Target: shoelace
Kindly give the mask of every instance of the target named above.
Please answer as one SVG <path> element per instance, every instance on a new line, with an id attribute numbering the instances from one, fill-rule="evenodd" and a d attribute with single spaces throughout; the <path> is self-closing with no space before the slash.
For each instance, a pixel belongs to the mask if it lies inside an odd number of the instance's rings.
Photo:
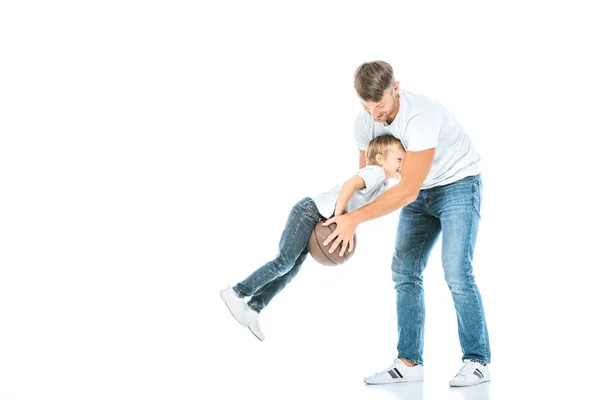
<path id="1" fill-rule="evenodd" d="M 468 376 L 472 374 L 477 367 L 476 363 L 472 361 L 469 361 L 464 363 L 464 364 L 460 370 L 457 374 L 457 376 L 461 375 L 462 376 Z"/>

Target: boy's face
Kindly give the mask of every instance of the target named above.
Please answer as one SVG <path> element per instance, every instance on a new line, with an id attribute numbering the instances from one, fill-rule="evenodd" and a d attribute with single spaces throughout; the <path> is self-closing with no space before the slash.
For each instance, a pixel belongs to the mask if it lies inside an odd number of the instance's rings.
<path id="1" fill-rule="evenodd" d="M 397 147 L 388 153 L 384 159 L 382 156 L 382 162 L 380 165 L 384 170 L 388 179 L 400 180 L 400 173 L 405 155 L 405 151 L 401 148 Z"/>

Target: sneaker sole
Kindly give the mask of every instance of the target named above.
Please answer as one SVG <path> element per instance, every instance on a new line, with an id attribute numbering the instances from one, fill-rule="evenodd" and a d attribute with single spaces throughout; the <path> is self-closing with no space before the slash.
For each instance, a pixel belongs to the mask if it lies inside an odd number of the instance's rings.
<path id="1" fill-rule="evenodd" d="M 404 383 L 419 382 L 423 382 L 423 378 L 419 378 L 421 379 L 400 379 L 392 381 L 386 382 L 370 382 L 364 381 L 365 384 L 370 385 L 380 385 L 391 384 Z"/>
<path id="2" fill-rule="evenodd" d="M 236 315 L 234 313 L 227 302 L 223 295 L 223 291 L 221 291 L 220 294 L 220 296 L 227 307 L 227 308 L 231 314 L 238 323 L 244 327 L 248 327 L 247 323 L 240 321 Z"/>
<path id="3" fill-rule="evenodd" d="M 464 387 L 477 386 L 477 385 L 485 383 L 490 381 L 489 377 L 487 380 L 483 380 L 479 382 L 471 384 L 454 384 L 450 383 L 450 387 Z"/>
<path id="4" fill-rule="evenodd" d="M 258 340 L 263 341 L 265 337 L 264 338 L 264 333 L 262 337 L 254 331 L 248 326 L 248 328 L 251 332 Z"/>

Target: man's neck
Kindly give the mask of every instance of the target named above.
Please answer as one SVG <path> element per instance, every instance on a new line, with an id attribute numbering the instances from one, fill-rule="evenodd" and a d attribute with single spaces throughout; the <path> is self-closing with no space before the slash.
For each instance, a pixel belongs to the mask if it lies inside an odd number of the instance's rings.
<path id="1" fill-rule="evenodd" d="M 394 106 L 394 110 L 390 116 L 389 117 L 385 122 L 389 125 L 391 125 L 398 114 L 400 106 L 399 95 L 395 98 Z"/>

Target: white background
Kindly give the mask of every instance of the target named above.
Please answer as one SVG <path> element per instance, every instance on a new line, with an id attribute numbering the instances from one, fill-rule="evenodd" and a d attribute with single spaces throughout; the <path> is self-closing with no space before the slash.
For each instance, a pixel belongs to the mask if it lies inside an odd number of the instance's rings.
<path id="1" fill-rule="evenodd" d="M 451 398 L 527 398 L 552 394 L 592 396 L 598 357 L 598 235 L 597 158 L 599 101 L 598 23 L 589 2 L 515 1 L 492 2 L 370 1 L 241 2 L 150 1 L 58 2 L 6 1 L 0 5 L 0 399 L 110 399 Z M 443 279 L 439 247 L 434 250 L 425 274 L 426 308 L 425 384 L 363 387 L 362 377 L 385 368 L 396 354 L 395 294 L 389 271 L 398 212 L 359 226 L 357 253 L 347 265 L 325 268 L 308 259 L 299 275 L 260 315 L 266 341 L 260 342 L 233 320 L 219 298 L 218 290 L 241 279 L 273 257 L 290 207 L 301 198 L 330 188 L 356 171 L 358 155 L 351 134 L 360 105 L 353 90 L 353 72 L 361 62 L 378 59 L 390 62 L 402 87 L 437 99 L 459 119 L 483 157 L 483 214 L 475 257 L 475 275 L 484 300 L 492 346 L 491 383 L 473 391 L 448 389 L 447 382 L 459 368 L 461 355 L 451 297 Z"/>

